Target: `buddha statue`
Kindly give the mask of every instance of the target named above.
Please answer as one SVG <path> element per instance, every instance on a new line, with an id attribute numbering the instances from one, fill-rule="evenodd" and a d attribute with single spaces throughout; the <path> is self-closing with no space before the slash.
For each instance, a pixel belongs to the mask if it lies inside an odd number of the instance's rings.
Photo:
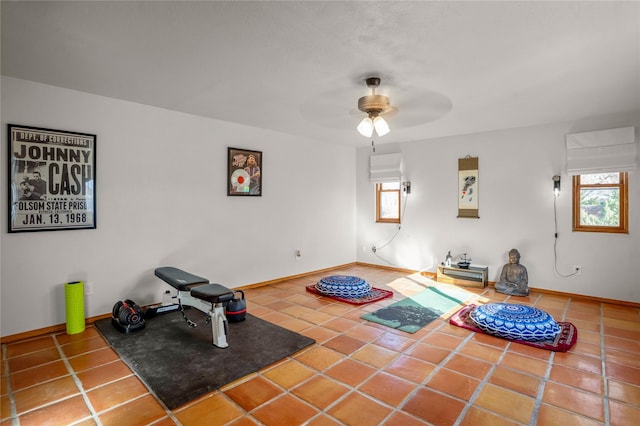
<path id="1" fill-rule="evenodd" d="M 529 294 L 527 269 L 519 263 L 520 259 L 520 254 L 516 248 L 509 251 L 509 263 L 504 265 L 498 282 L 495 285 L 495 290 L 500 293 L 518 296 L 526 296 Z"/>

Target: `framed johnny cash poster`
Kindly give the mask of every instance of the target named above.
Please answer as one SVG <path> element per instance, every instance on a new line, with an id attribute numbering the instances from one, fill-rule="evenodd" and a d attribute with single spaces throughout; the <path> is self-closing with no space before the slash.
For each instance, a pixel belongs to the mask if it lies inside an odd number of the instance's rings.
<path id="1" fill-rule="evenodd" d="M 96 229 L 96 199 L 95 188 L 96 166 L 96 135 L 10 124 L 8 124 L 8 182 L 9 186 L 8 203 L 9 212 L 8 217 L 9 232 Z"/>
<path id="2" fill-rule="evenodd" d="M 227 196 L 262 196 L 262 152 L 228 147 L 227 180 Z"/>

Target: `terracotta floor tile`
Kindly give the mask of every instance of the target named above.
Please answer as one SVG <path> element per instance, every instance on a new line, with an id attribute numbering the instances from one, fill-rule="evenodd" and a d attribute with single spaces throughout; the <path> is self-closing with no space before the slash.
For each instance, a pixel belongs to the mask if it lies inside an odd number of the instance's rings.
<path id="1" fill-rule="evenodd" d="M 364 341 L 348 336 L 342 334 L 337 336 L 329 341 L 325 342 L 324 346 L 342 353 L 346 355 L 350 355 L 351 354 L 366 344 Z"/>
<path id="2" fill-rule="evenodd" d="M 325 313 L 330 314 L 336 317 L 342 317 L 346 313 L 358 308 L 354 304 L 354 306 L 343 303 L 332 303 L 327 305 L 326 305 L 319 309 L 321 311 Z"/>
<path id="3" fill-rule="evenodd" d="M 278 398 L 269 402 L 265 405 L 253 412 L 254 417 L 267 426 L 298 426 L 302 424 L 318 413 L 318 411 L 310 405 L 289 394 L 286 394 Z"/>
<path id="4" fill-rule="evenodd" d="M 401 411 L 398 411 L 394 413 L 385 421 L 384 426 L 424 426 L 425 422 L 424 421 L 406 413 Z"/>
<path id="5" fill-rule="evenodd" d="M 223 394 L 217 393 L 208 398 L 203 399 L 194 404 L 188 406 L 175 412 L 175 417 L 184 425 L 220 425 L 225 424 L 239 418 L 243 415 L 243 411 L 237 406 L 226 398 Z"/>
<path id="6" fill-rule="evenodd" d="M 398 352 L 402 352 L 415 343 L 415 340 L 391 332 L 387 332 L 373 342 L 378 345 Z"/>
<path id="7" fill-rule="evenodd" d="M 535 399 L 491 384 L 486 384 L 481 390 L 474 401 L 474 405 L 485 409 L 521 423 L 528 424 L 532 416 L 535 403 Z"/>
<path id="8" fill-rule="evenodd" d="M 100 337 L 95 337 L 86 339 L 74 342 L 64 345 L 61 347 L 65 355 L 70 358 L 71 357 L 103 348 L 108 347 L 108 344 Z"/>
<path id="9" fill-rule="evenodd" d="M 10 378 L 11 386 L 13 391 L 17 391 L 34 385 L 39 383 L 43 383 L 56 378 L 58 378 L 71 374 L 62 360 L 58 360 L 46 364 L 19 371 L 11 375 Z"/>
<path id="10" fill-rule="evenodd" d="M 445 393 L 460 399 L 468 401 L 480 384 L 480 380 L 469 377 L 444 368 L 443 368 L 436 372 L 434 376 L 430 378 L 426 385 L 428 387 Z"/>
<path id="11" fill-rule="evenodd" d="M 490 346 L 492 346 L 501 350 L 506 348 L 510 343 L 509 341 L 493 336 L 481 333 L 474 333 L 472 340 L 474 342 Z"/>
<path id="12" fill-rule="evenodd" d="M 51 336 L 47 334 L 47 336 L 40 337 L 24 341 L 13 343 L 7 345 L 7 357 L 11 358 L 46 349 L 53 348 L 55 347 L 55 342 Z"/>
<path id="13" fill-rule="evenodd" d="M 367 342 L 373 341 L 383 335 L 386 331 L 364 324 L 358 324 L 349 329 L 345 331 L 345 334 Z"/>
<path id="14" fill-rule="evenodd" d="M 390 374 L 418 383 L 422 383 L 429 375 L 435 369 L 435 365 L 409 356 L 401 355 L 390 364 L 384 368 L 384 371 Z"/>
<path id="15" fill-rule="evenodd" d="M 613 336 L 608 336 L 604 335 L 604 341 L 607 348 L 613 348 L 622 350 L 634 353 L 640 353 L 640 341 L 636 341 L 628 339 L 621 338 Z"/>
<path id="16" fill-rule="evenodd" d="M 300 317 L 304 320 L 314 324 L 322 324 L 334 318 L 332 315 L 317 310 L 313 310 L 311 312 Z"/>
<path id="17" fill-rule="evenodd" d="M 79 390 L 71 376 L 67 376 L 41 384 L 14 393 L 17 415 L 41 406 L 79 393 Z"/>
<path id="18" fill-rule="evenodd" d="M 97 413 L 99 413 L 119 404 L 121 404 L 134 399 L 148 393 L 147 388 L 142 384 L 138 378 L 134 376 L 130 376 L 95 389 L 91 391 L 87 392 L 87 396 Z"/>
<path id="19" fill-rule="evenodd" d="M 423 343 L 427 343 L 431 345 L 450 350 L 455 350 L 462 342 L 462 338 L 455 336 L 451 336 L 447 334 L 436 332 L 425 337 L 421 340 Z"/>
<path id="20" fill-rule="evenodd" d="M 581 329 L 578 330 L 579 334 L 577 343 L 582 343 L 580 342 L 588 343 L 595 346 L 601 346 L 601 334 L 598 332 L 591 332 Z"/>
<path id="21" fill-rule="evenodd" d="M 602 374 L 602 359 L 569 352 L 564 353 L 555 353 L 554 364 L 568 367 L 589 372 L 598 375 Z"/>
<path id="22" fill-rule="evenodd" d="M 571 353 L 592 357 L 601 358 L 601 347 L 598 345 L 594 345 L 587 342 L 581 339 L 582 335 L 581 334 L 579 339 L 569 351 Z"/>
<path id="23" fill-rule="evenodd" d="M 479 379 L 483 379 L 492 367 L 492 364 L 463 355 L 456 354 L 452 358 L 448 360 L 445 366 L 450 369 Z"/>
<path id="24" fill-rule="evenodd" d="M 10 372 L 12 373 L 37 366 L 62 359 L 56 347 L 51 347 L 11 358 L 7 360 Z"/>
<path id="25" fill-rule="evenodd" d="M 373 344 L 368 344 L 360 349 L 351 356 L 352 359 L 358 360 L 378 368 L 380 368 L 390 363 L 394 359 L 400 355 L 396 352 Z"/>
<path id="26" fill-rule="evenodd" d="M 20 416 L 19 419 L 21 425 L 42 425 L 51 424 L 52 419 L 55 419 L 56 424 L 72 424 L 84 419 L 90 418 L 91 414 L 81 395 L 63 400 L 57 403 L 32 411 Z"/>
<path id="27" fill-rule="evenodd" d="M 551 382 L 547 382 L 545 386 L 543 397 L 543 402 L 595 419 L 603 422 L 604 418 L 603 397 L 589 393 L 570 387 Z"/>
<path id="28" fill-rule="evenodd" d="M 260 376 L 254 378 L 224 391 L 225 394 L 246 411 L 250 411 L 266 402 L 275 398 L 283 393 L 283 391 L 271 382 Z"/>
<path id="29" fill-rule="evenodd" d="M 83 332 L 74 334 L 60 333 L 56 334 L 55 338 L 60 345 L 64 345 L 68 343 L 80 340 L 96 337 L 102 337 L 102 336 L 95 327 L 95 326 L 87 324 L 85 329 Z"/>
<path id="30" fill-rule="evenodd" d="M 270 305 L 271 309 L 278 310 L 283 313 L 290 315 L 293 317 L 300 318 L 316 311 L 312 309 L 307 307 L 297 305 L 289 304 L 290 306 L 284 309 L 274 309 L 274 307 Z M 283 302 L 279 301 L 272 304 L 273 305 L 277 305 Z"/>
<path id="31" fill-rule="evenodd" d="M 382 421 L 392 410 L 357 392 L 353 392 L 329 410 L 330 414 L 346 424 L 363 426 L 372 425 L 381 425 Z"/>
<path id="32" fill-rule="evenodd" d="M 121 361 L 114 361 L 89 370 L 85 370 L 77 374 L 77 376 L 80 380 L 85 391 L 86 390 L 90 390 L 94 388 L 125 377 L 129 376 L 133 374 L 129 367 Z"/>
<path id="33" fill-rule="evenodd" d="M 419 342 L 403 353 L 410 355 L 414 357 L 434 364 L 438 364 L 451 354 L 450 350 L 434 346 L 430 344 Z"/>
<path id="34" fill-rule="evenodd" d="M 625 365 L 636 368 L 640 368 L 640 358 L 637 353 L 634 353 L 626 351 L 613 348 L 607 348 L 605 351 L 605 358 L 607 362 L 611 362 L 620 364 Z"/>
<path id="35" fill-rule="evenodd" d="M 149 394 L 148 394 L 108 411 L 99 414 L 99 418 L 103 426 L 123 426 L 123 419 L 126 419 L 128 424 L 135 425 L 139 425 L 148 424 L 167 415 L 161 405 Z"/>
<path id="36" fill-rule="evenodd" d="M 629 384 L 613 380 L 608 380 L 608 388 L 609 398 L 624 402 L 635 406 L 640 408 L 640 386 L 636 386 Z"/>
<path id="37" fill-rule="evenodd" d="M 495 363 L 499 360 L 503 353 L 503 349 L 501 349 L 491 346 L 480 344 L 474 341 L 469 341 L 457 352 L 477 359 L 486 361 L 490 363 Z"/>
<path id="38" fill-rule="evenodd" d="M 301 334 L 311 338 L 315 340 L 317 344 L 322 344 L 338 335 L 338 333 L 332 330 L 330 330 L 321 326 L 313 326 L 299 332 Z"/>
<path id="39" fill-rule="evenodd" d="M 513 353 L 507 353 L 499 364 L 502 366 L 518 370 L 541 377 L 544 377 L 548 368 L 548 362 Z"/>
<path id="40" fill-rule="evenodd" d="M 533 397 L 537 396 L 542 379 L 538 377 L 533 376 L 514 370 L 498 366 L 493 371 L 489 378 L 489 382 L 495 385 L 515 391 Z"/>
<path id="41" fill-rule="evenodd" d="M 357 386 L 375 373 L 376 369 L 373 368 L 365 364 L 349 359 L 345 359 L 336 365 L 330 368 L 326 372 L 327 375 L 336 379 L 350 386 Z"/>
<path id="42" fill-rule="evenodd" d="M 280 326 L 287 329 L 298 333 L 313 326 L 314 325 L 302 320 L 293 318 L 280 324 Z"/>
<path id="43" fill-rule="evenodd" d="M 605 326 L 605 330 L 610 327 L 620 330 L 627 330 L 636 333 L 640 332 L 640 321 L 638 321 L 639 317 L 632 320 L 623 319 L 607 317 L 605 316 L 603 320 Z M 623 337 L 622 335 L 617 337 Z M 634 336 L 628 337 L 633 338 Z"/>
<path id="44" fill-rule="evenodd" d="M 601 375 L 597 374 L 593 374 L 586 371 L 569 368 L 562 365 L 554 365 L 552 368 L 549 379 L 558 383 L 575 387 L 590 392 L 599 394 L 603 392 L 603 379 Z"/>
<path id="45" fill-rule="evenodd" d="M 538 425 L 552 425 L 575 426 L 602 426 L 603 423 L 587 417 L 582 416 L 576 413 L 571 412 L 543 403 L 540 407 L 538 414 Z"/>
<path id="46" fill-rule="evenodd" d="M 325 327 L 331 329 L 340 333 L 344 333 L 354 327 L 360 324 L 359 322 L 351 319 L 336 317 L 331 316 L 332 319 L 322 324 Z M 326 311 L 322 311 L 323 313 L 327 313 Z M 358 337 L 357 335 L 353 337 Z"/>
<path id="47" fill-rule="evenodd" d="M 320 414 L 304 425 L 307 426 L 342 426 L 340 423 L 331 417 L 325 414 Z M 231 426 L 236 426 L 235 424 Z"/>
<path id="48" fill-rule="evenodd" d="M 606 373 L 609 378 L 628 383 L 638 386 L 640 386 L 640 369 L 635 368 L 611 362 L 612 363 L 606 363 Z"/>
<path id="49" fill-rule="evenodd" d="M 309 378 L 315 374 L 314 370 L 300 362 L 296 360 L 287 360 L 287 361 L 263 373 L 263 375 L 284 388 L 289 389 Z"/>
<path id="50" fill-rule="evenodd" d="M 324 409 L 350 391 L 350 389 L 338 382 L 323 376 L 317 376 L 291 391 L 299 397 L 320 409 Z"/>
<path id="51" fill-rule="evenodd" d="M 640 341 L 640 330 L 636 329 L 629 329 L 623 324 L 617 324 L 623 326 L 623 328 L 620 328 L 612 326 L 605 325 L 604 329 L 604 333 L 611 336 L 633 340 Z M 613 319 L 608 321 L 614 321 Z"/>
<path id="52" fill-rule="evenodd" d="M 541 360 L 547 362 L 551 356 L 552 352 L 548 350 L 539 348 L 532 347 L 527 345 L 519 344 L 511 344 L 508 348 L 508 352 L 524 355 Z"/>
<path id="53" fill-rule="evenodd" d="M 640 417 L 640 408 L 631 406 L 614 401 L 609 401 L 610 422 L 611 426 L 627 426 L 637 421 Z"/>
<path id="54" fill-rule="evenodd" d="M 520 424 L 494 413 L 472 406 L 468 411 L 459 426 L 515 426 Z M 555 424 L 553 423 L 539 423 L 542 426 Z"/>
<path id="55" fill-rule="evenodd" d="M 391 406 L 398 406 L 415 388 L 415 384 L 401 379 L 389 374 L 379 373 L 372 377 L 359 387 L 359 390 Z"/>
<path id="56" fill-rule="evenodd" d="M 344 359 L 344 355 L 333 350 L 321 346 L 316 346 L 294 357 L 296 359 L 303 363 L 320 371 L 323 371 L 329 367 Z"/>
<path id="57" fill-rule="evenodd" d="M 608 318 L 613 318 L 626 320 L 633 321 L 637 321 L 640 317 L 640 308 L 627 306 L 609 304 L 605 303 L 602 307 L 603 317 Z"/>
<path id="58" fill-rule="evenodd" d="M 120 359 L 118 356 L 111 348 L 105 348 L 71 358 L 68 360 L 74 371 L 79 372 L 106 364 Z"/>
<path id="59" fill-rule="evenodd" d="M 464 402 L 433 391 L 428 388 L 419 388 L 416 393 L 401 409 L 428 422 L 435 425 L 453 425 L 460 414 L 465 405 Z"/>

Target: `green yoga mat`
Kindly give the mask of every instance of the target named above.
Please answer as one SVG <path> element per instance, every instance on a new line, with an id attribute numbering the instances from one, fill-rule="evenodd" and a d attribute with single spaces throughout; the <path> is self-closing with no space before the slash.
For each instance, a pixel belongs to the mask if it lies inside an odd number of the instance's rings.
<path id="1" fill-rule="evenodd" d="M 457 311 L 462 305 L 463 301 L 469 298 L 469 293 L 464 290 L 456 288 L 444 289 L 429 287 L 427 289 L 413 296 L 404 299 L 389 306 L 364 315 L 361 318 L 396 329 L 410 333 L 415 333 L 423 327 L 444 314 Z"/>
<path id="2" fill-rule="evenodd" d="M 83 332 L 85 329 L 84 294 L 84 281 L 76 281 L 65 284 L 65 295 L 66 317 L 66 330 L 67 334 L 75 334 Z"/>

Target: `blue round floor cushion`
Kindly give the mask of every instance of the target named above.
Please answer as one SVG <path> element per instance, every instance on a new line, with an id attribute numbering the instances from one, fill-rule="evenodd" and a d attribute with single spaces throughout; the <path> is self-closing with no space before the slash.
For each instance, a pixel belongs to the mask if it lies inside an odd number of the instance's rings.
<path id="1" fill-rule="evenodd" d="M 481 305 L 472 310 L 468 315 L 478 327 L 489 334 L 508 339 L 527 341 L 534 341 L 553 340 L 560 332 L 560 327 L 550 314 L 539 309 L 524 305 L 504 303 L 490 303 L 492 304 Z"/>
<path id="2" fill-rule="evenodd" d="M 371 285 L 361 278 L 353 276 L 336 275 L 323 278 L 316 284 L 316 289 L 323 295 L 347 298 L 359 298 L 368 294 L 371 289 Z"/>

